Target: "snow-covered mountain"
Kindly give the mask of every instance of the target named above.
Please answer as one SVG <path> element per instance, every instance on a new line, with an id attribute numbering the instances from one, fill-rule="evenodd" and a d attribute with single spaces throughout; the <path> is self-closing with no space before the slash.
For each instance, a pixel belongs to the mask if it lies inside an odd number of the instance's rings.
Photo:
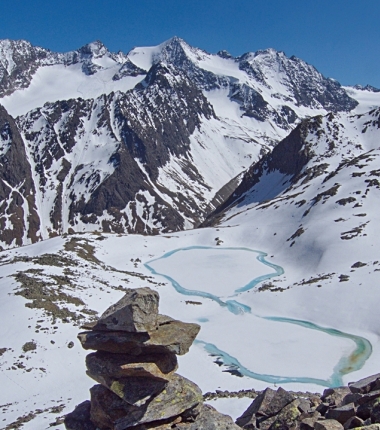
<path id="1" fill-rule="evenodd" d="M 257 389 L 280 384 L 289 389 L 318 391 L 379 372 L 380 348 L 378 318 L 380 247 L 378 239 L 380 178 L 380 95 L 372 86 L 341 87 L 335 80 L 327 79 L 303 61 L 271 49 L 234 58 L 223 50 L 214 56 L 174 38 L 156 47 L 135 48 L 127 54 L 111 54 L 99 41 L 67 54 L 56 54 L 25 42 L 1 41 L 0 174 L 0 282 L 0 370 L 2 422 L 3 428 L 63 429 L 62 416 L 86 399 L 92 382 L 85 374 L 84 354 L 76 338 L 82 322 L 93 318 L 122 297 L 125 287 L 151 286 L 161 294 L 160 313 L 203 326 L 189 354 L 179 360 L 179 372 L 197 383 L 203 391 Z M 252 400 L 241 396 L 216 400 L 218 409 L 238 418 Z M 202 221 L 204 228 L 190 229 Z"/>
<path id="2" fill-rule="evenodd" d="M 375 293 L 379 280 L 379 247 L 377 239 L 379 220 L 378 210 L 380 195 L 380 107 L 363 114 L 333 113 L 304 120 L 282 141 L 271 152 L 249 168 L 236 190 L 224 204 L 207 219 L 204 225 L 217 227 L 236 226 L 240 236 L 252 232 L 256 245 L 281 259 L 281 265 L 290 269 L 286 279 L 267 286 L 269 290 L 276 291 L 303 286 L 332 284 L 342 303 L 342 313 L 347 312 L 347 306 L 353 296 L 360 297 L 358 308 L 355 307 L 353 326 L 376 331 L 376 325 L 370 316 L 371 312 L 367 299 Z M 343 317 L 339 310 L 333 311 L 334 301 L 327 308 Z M 315 307 L 309 307 L 309 315 L 314 315 Z"/>
<path id="3" fill-rule="evenodd" d="M 17 218 L 9 216 L 4 205 L 0 217 L 3 226 L 0 241 L 4 248 L 33 242 L 66 232 L 85 231 L 135 232 L 152 234 L 190 228 L 197 225 L 232 193 L 245 169 L 268 152 L 305 117 L 355 109 L 359 105 L 354 96 L 369 89 L 352 89 L 354 98 L 335 80 L 325 78 L 311 65 L 272 49 L 250 53 L 234 58 L 225 51 L 210 55 L 176 37 L 155 47 L 134 48 L 127 54 L 109 52 L 101 42 L 95 42 L 68 53 L 55 53 L 33 46 L 29 42 L 2 40 L 0 44 L 1 103 L 4 107 L 3 158 L 14 143 L 5 130 L 11 126 L 17 130 L 17 138 L 23 143 L 22 158 L 26 174 L 16 174 L 12 183 L 1 182 L 3 195 L 9 195 L 11 187 L 18 190 L 19 199 L 14 199 L 19 214 Z M 30 187 L 21 186 L 26 175 Z M 9 114 L 16 118 L 7 120 Z"/>

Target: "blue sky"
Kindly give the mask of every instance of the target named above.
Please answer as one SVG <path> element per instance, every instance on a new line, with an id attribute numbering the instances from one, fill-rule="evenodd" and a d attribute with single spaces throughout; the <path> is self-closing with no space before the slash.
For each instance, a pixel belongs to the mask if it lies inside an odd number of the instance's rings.
<path id="1" fill-rule="evenodd" d="M 184 39 L 190 44 L 212 53 L 225 48 L 235 56 L 247 52 L 271 47 L 285 52 L 288 56 L 295 55 L 312 64 L 326 76 L 334 78 L 344 84 L 369 84 L 380 87 L 380 0 L 374 0 L 259 0 L 110 0 L 64 0 L 14 0 L 0 2 L 1 21 L 0 38 L 25 39 L 36 45 L 62 52 L 75 49 L 94 40 L 100 40 L 112 51 L 128 51 L 135 46 L 157 45 L 175 35 Z"/>

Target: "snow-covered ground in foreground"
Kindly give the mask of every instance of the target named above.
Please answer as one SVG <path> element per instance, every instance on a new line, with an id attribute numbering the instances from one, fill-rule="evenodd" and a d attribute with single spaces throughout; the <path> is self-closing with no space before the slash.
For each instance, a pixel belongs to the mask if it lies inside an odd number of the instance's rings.
<path id="1" fill-rule="evenodd" d="M 271 225 L 261 233 L 252 223 L 241 221 L 239 227 L 232 220 L 219 228 L 200 229 L 162 236 L 87 234 L 52 239 L 30 246 L 2 252 L 0 256 L 0 313 L 3 328 L 0 337 L 0 348 L 7 348 L 0 358 L 0 383 L 5 388 L 0 394 L 0 403 L 3 407 L 2 424 L 5 426 L 32 411 L 36 416 L 24 425 L 24 429 L 45 429 L 58 417 L 72 410 L 76 404 L 89 398 L 88 389 L 95 383 L 85 375 L 85 354 L 76 338 L 80 323 L 64 322 L 59 318 L 54 322 L 40 309 L 24 307 L 30 300 L 14 294 L 21 287 L 14 277 L 20 271 L 36 280 L 45 280 L 50 289 L 84 301 L 76 305 L 62 295 L 55 302 L 78 315 L 90 309 L 100 313 L 123 296 L 122 287 L 150 286 L 160 293 L 160 312 L 188 322 L 195 322 L 203 326 L 197 340 L 212 344 L 236 359 L 246 368 L 259 374 L 328 379 L 342 356 L 348 356 L 356 347 L 351 340 L 292 324 L 270 321 L 261 317 L 276 316 L 309 321 L 325 328 L 333 328 L 367 339 L 372 345 L 372 354 L 362 368 L 343 377 L 344 383 L 378 372 L 380 354 L 379 333 L 377 320 L 378 286 L 373 280 L 380 279 L 370 266 L 351 274 L 350 282 L 339 283 L 336 277 L 305 285 L 294 285 L 296 281 L 318 275 L 309 268 L 305 270 L 304 263 L 308 256 L 304 249 L 289 259 L 289 247 L 277 248 L 278 242 L 268 240 L 273 234 Z M 262 389 L 273 384 L 243 376 L 239 377 L 227 372 L 228 367 L 215 364 L 215 357 L 210 356 L 201 343 L 195 343 L 187 355 L 179 358 L 179 373 L 196 382 L 204 392 L 219 390 Z M 241 247 L 268 252 L 267 261 L 283 266 L 285 273 L 277 279 L 278 285 L 289 290 L 274 292 L 253 290 L 235 294 L 237 286 L 265 273 L 274 273 L 272 269 L 253 259 L 254 253 L 232 249 Z M 235 314 L 209 298 L 181 295 L 164 276 L 154 275 L 143 264 L 148 262 L 166 272 L 187 288 L 211 293 L 226 300 L 231 299 L 250 306 L 252 311 Z M 319 274 L 334 267 L 336 274 L 345 273 L 347 263 L 344 258 L 333 258 L 340 253 L 339 245 L 326 252 L 324 263 L 316 266 Z M 238 417 L 247 407 L 249 399 L 223 399 L 211 403 L 222 412 Z M 321 391 L 325 387 L 311 383 L 290 383 L 282 385 L 287 389 Z M 360 256 L 375 259 L 379 249 L 373 239 L 368 238 L 368 251 Z M 172 250 L 194 246 L 209 247 L 213 249 L 180 251 L 165 259 L 158 259 Z M 41 255 L 51 254 L 67 260 L 48 265 Z M 23 345 L 33 341 L 36 345 L 36 350 L 23 352 Z M 353 263 L 359 258 L 352 254 Z M 64 429 L 62 424 L 54 428 Z"/>

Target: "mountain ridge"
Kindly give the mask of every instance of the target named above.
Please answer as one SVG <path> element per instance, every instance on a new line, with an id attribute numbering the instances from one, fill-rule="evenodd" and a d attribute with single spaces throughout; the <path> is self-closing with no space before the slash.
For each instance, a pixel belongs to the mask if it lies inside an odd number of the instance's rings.
<path id="1" fill-rule="evenodd" d="M 110 52 L 99 40 L 67 53 L 56 53 L 33 46 L 28 42 L 0 41 L 0 61 L 3 93 L 0 102 L 11 112 L 18 112 L 16 123 L 24 143 L 35 192 L 28 191 L 28 197 L 37 209 L 40 228 L 28 238 L 19 227 L 13 227 L 14 237 L 2 242 L 1 246 L 8 247 L 14 243 L 26 244 L 62 233 L 93 230 L 152 234 L 180 230 L 198 225 L 230 195 L 232 183 L 237 187 L 245 170 L 275 148 L 305 117 L 355 109 L 358 105 L 336 81 L 324 78 L 315 68 L 295 57 L 287 58 L 284 53 L 269 49 L 236 57 L 214 54 L 192 47 L 177 36 L 155 47 L 134 48 L 127 54 Z M 19 209 L 21 219 L 29 216 L 23 209 Z M 4 223 L 7 216 L 0 213 Z"/>

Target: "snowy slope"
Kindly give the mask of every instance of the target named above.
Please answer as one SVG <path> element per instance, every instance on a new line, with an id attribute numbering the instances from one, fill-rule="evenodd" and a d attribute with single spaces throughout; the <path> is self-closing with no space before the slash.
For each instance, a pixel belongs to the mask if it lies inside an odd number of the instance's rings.
<path id="1" fill-rule="evenodd" d="M 202 328 L 197 341 L 186 356 L 180 358 L 180 373 L 196 382 L 204 391 L 254 389 L 283 385 L 287 389 L 321 391 L 327 386 L 345 383 L 377 372 L 380 350 L 377 316 L 380 252 L 377 236 L 379 195 L 379 109 L 363 115 L 338 114 L 308 119 L 243 177 L 233 204 L 218 214 L 218 224 L 213 227 L 155 236 L 123 235 L 93 233 L 52 239 L 30 246 L 1 252 L 1 317 L 4 322 L 13 321 L 1 335 L 0 346 L 5 349 L 0 360 L 2 383 L 8 387 L 1 400 L 6 425 L 32 412 L 23 429 L 43 429 L 88 397 L 88 389 L 94 383 L 85 376 L 84 352 L 75 338 L 81 322 L 90 319 L 122 296 L 124 287 L 151 286 L 161 294 L 160 312 L 185 321 L 201 323 Z M 236 418 L 246 409 L 248 399 L 217 400 L 214 405 Z M 298 148 L 300 155 L 284 160 L 278 155 Z M 34 342 L 37 349 L 24 352 L 26 342 Z M 182 289 L 175 289 L 168 277 L 175 279 Z M 251 188 L 239 194 L 248 180 Z"/>
<path id="2" fill-rule="evenodd" d="M 241 293 L 245 303 L 258 309 L 260 314 L 304 320 L 327 327 L 333 327 L 344 332 L 362 336 L 372 343 L 372 357 L 378 353 L 378 325 L 376 315 L 379 277 L 379 246 L 376 239 L 380 184 L 378 179 L 380 148 L 379 119 L 380 111 L 376 109 L 364 115 L 329 115 L 305 121 L 300 138 L 296 130 L 269 155 L 253 166 L 243 179 L 241 185 L 225 209 L 214 218 L 221 230 L 231 232 L 242 246 L 247 246 L 253 241 L 259 249 L 265 249 L 285 270 L 285 276 L 267 284 L 264 292 L 259 294 Z M 370 357 L 366 368 L 368 374 L 376 370 L 376 365 Z M 298 154 L 287 159 L 279 157 L 287 151 L 292 154 L 296 149 Z"/>
<path id="3" fill-rule="evenodd" d="M 354 109 L 353 113 L 364 113 L 369 111 L 379 106 L 380 104 L 380 91 L 374 91 L 373 87 L 365 87 L 356 86 L 352 87 L 344 87 L 348 95 L 352 98 L 358 101 L 358 106 Z"/>
<path id="4" fill-rule="evenodd" d="M 14 117 L 24 115 L 28 112 L 49 102 L 54 102 L 58 100 L 65 100 L 76 98 L 90 99 L 95 98 L 102 94 L 108 94 L 114 91 L 127 91 L 131 89 L 145 77 L 143 76 L 125 76 L 120 79 L 114 81 L 113 78 L 120 68 L 120 64 L 116 63 L 107 67 L 93 75 L 88 76 L 83 73 L 81 65 L 77 64 L 68 66 L 62 65 L 56 65 L 40 67 L 34 75 L 30 84 L 26 89 L 20 90 L 8 96 L 2 97 L 1 103 Z"/>
<path id="5" fill-rule="evenodd" d="M 34 245 L 1 253 L 1 321 L 13 321 L 1 335 L 1 347 L 6 349 L 0 360 L 2 384 L 8 387 L 2 394 L 3 418 L 6 425 L 32 412 L 23 429 L 43 429 L 88 397 L 88 388 L 94 384 L 85 374 L 84 355 L 76 338 L 80 322 L 91 318 L 92 311 L 102 312 L 123 295 L 123 287 L 151 286 L 161 294 L 160 311 L 185 321 L 200 323 L 202 327 L 198 340 L 187 355 L 180 359 L 180 373 L 198 383 L 204 392 L 218 389 L 235 391 L 245 388 L 262 389 L 274 383 L 264 379 L 266 374 L 282 377 L 285 389 L 321 391 L 328 383 L 315 384 L 315 380 L 328 380 L 340 360 L 353 352 L 356 344 L 349 338 L 332 336 L 318 330 L 262 318 L 276 316 L 311 322 L 321 327 L 332 328 L 364 339 L 372 344 L 372 352 L 361 369 L 343 377 L 345 382 L 376 372 L 380 353 L 376 314 L 378 277 L 374 258 L 379 252 L 375 234 L 366 226 L 367 235 L 344 241 L 340 239 L 340 233 L 354 226 L 357 212 L 346 205 L 339 209 L 339 214 L 323 208 L 324 218 L 316 206 L 308 216 L 320 221 L 313 230 L 311 223 L 291 248 L 286 240 L 298 224 L 291 221 L 296 213 L 284 207 L 276 217 L 276 210 L 247 210 L 217 227 L 152 237 L 133 235 L 90 234 L 51 239 Z M 249 291 L 236 294 L 235 290 L 255 278 L 274 271 L 256 260 L 256 252 L 247 252 L 246 248 L 270 253 L 267 261 L 281 265 L 286 273 L 272 279 L 270 288 L 279 287 L 285 290 L 255 292 L 262 284 Z M 212 299 L 202 296 L 204 292 L 219 297 L 222 301 L 235 300 L 251 308 L 251 312 L 232 313 Z M 215 402 L 218 408 L 237 417 L 246 409 L 247 399 Z M 174 277 L 185 289 L 196 290 L 185 296 L 176 291 L 165 276 L 152 274 L 145 263 L 164 275 Z M 227 354 L 216 360 L 205 347 L 210 344 Z M 237 377 L 229 369 L 258 373 L 257 378 L 247 376 Z M 377 201 L 372 190 L 367 194 L 368 206 L 375 206 Z M 286 383 L 286 377 L 315 379 L 303 382 Z M 27 342 L 33 342 L 37 349 L 24 352 Z M 368 265 L 356 269 L 350 267 L 359 260 Z M 365 206 L 366 211 L 376 223 L 376 213 Z M 350 275 L 349 281 L 340 283 L 340 274 Z M 229 364 L 228 356 L 237 360 L 241 367 Z M 161 259 L 167 252 L 182 249 L 168 258 Z M 348 219 L 334 224 L 337 215 Z M 40 296 L 44 290 L 49 299 L 45 301 Z M 335 225 L 344 225 L 338 231 L 334 231 Z M 314 278 L 320 278 L 315 282 L 306 282 Z"/>
<path id="6" fill-rule="evenodd" d="M 32 429 L 63 428 L 61 417 L 89 396 L 88 390 L 94 383 L 85 375 L 84 356 L 76 337 L 82 322 L 95 317 L 122 296 L 124 287 L 151 286 L 161 294 L 160 312 L 202 326 L 197 342 L 180 361 L 179 373 L 195 381 L 204 392 L 283 385 L 286 389 L 318 391 L 378 372 L 380 348 L 377 318 L 380 250 L 377 239 L 380 178 L 380 108 L 379 93 L 367 88 L 343 88 L 335 81 L 326 79 L 310 65 L 270 49 L 234 58 L 224 51 L 214 56 L 174 38 L 156 47 L 134 49 L 127 55 L 110 53 L 98 42 L 68 54 L 54 54 L 26 43 L 0 43 L 3 103 L 20 116 L 14 122 L 2 108 L 0 112 L 1 228 L 0 277 L 0 317 L 4 329 L 0 335 L 0 381 L 4 389 L 0 396 L 3 427 Z M 216 406 L 236 418 L 247 408 L 248 399 L 218 399 Z M 214 210 L 202 229 L 190 229 Z M 18 80 L 11 76 L 16 64 L 23 66 Z M 71 80 L 66 86 L 53 78 L 53 71 L 60 79 Z"/>
<path id="7" fill-rule="evenodd" d="M 35 47 L 26 41 L 13 41 L 5 39 L 0 41 L 0 93 L 3 97 L 1 102 L 11 115 L 16 117 L 38 107 L 42 107 L 45 103 L 81 97 L 86 99 L 95 98 L 102 94 L 108 94 L 116 90 L 126 91 L 132 88 L 143 79 L 146 73 L 129 62 L 125 55 L 121 53 L 116 54 L 110 53 L 104 45 L 98 41 L 86 45 L 75 51 L 64 53 L 55 53 L 39 47 Z"/>

